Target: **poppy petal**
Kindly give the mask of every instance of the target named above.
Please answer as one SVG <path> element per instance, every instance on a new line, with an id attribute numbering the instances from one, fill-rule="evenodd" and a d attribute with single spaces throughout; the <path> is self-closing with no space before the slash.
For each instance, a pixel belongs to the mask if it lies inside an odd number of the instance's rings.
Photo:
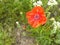
<path id="1" fill-rule="evenodd" d="M 33 8 L 32 11 L 32 12 L 36 12 L 34 13 L 38 12 L 43 14 L 44 13 L 44 9 L 40 6 L 37 6 Z"/>
<path id="2" fill-rule="evenodd" d="M 30 11 L 26 13 L 26 17 L 28 21 L 28 22 L 33 28 L 37 28 L 37 27 L 46 23 L 47 19 L 45 15 L 44 10 L 42 7 L 38 6 L 35 7 Z"/>

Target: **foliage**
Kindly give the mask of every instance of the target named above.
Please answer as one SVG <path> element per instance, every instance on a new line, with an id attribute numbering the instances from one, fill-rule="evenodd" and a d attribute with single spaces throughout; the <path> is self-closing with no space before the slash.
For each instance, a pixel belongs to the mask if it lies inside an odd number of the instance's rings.
<path id="1" fill-rule="evenodd" d="M 0 22 L 0 45 L 12 45 L 14 43 L 13 34 L 12 36 L 13 32 L 13 28 L 8 25 L 6 25 L 6 23 L 4 28 Z"/>
<path id="2" fill-rule="evenodd" d="M 14 43 L 15 39 L 14 34 L 14 30 L 16 27 L 16 22 L 17 20 L 20 24 L 24 24 L 26 27 L 25 31 L 26 29 L 29 33 L 30 32 L 32 33 L 27 35 L 34 37 L 36 41 L 39 45 L 60 45 L 60 28 L 59 30 L 58 28 L 56 33 L 51 35 L 51 30 L 53 30 L 52 21 L 50 21 L 50 18 L 53 17 L 57 20 L 55 21 L 60 21 L 60 15 L 59 17 L 60 13 L 60 5 L 54 6 L 51 7 L 47 5 L 48 0 L 42 0 L 43 6 L 42 7 L 44 8 L 46 15 L 48 19 L 47 23 L 44 25 L 34 29 L 34 28 L 31 27 L 27 22 L 27 20 L 25 16 L 26 16 L 26 12 L 32 9 L 33 8 L 33 4 L 32 0 L 0 0 L 0 45 L 12 45 Z M 60 4 L 60 0 L 57 0 L 59 4 Z M 38 0 L 34 0 L 36 1 Z M 19 27 L 19 29 L 20 29 L 20 28 Z"/>

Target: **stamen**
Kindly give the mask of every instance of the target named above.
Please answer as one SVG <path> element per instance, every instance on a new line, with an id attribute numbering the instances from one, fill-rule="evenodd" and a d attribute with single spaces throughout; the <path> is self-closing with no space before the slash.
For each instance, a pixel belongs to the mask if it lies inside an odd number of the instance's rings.
<path id="1" fill-rule="evenodd" d="M 35 20 L 38 20 L 39 18 L 39 14 L 36 14 L 34 17 Z"/>

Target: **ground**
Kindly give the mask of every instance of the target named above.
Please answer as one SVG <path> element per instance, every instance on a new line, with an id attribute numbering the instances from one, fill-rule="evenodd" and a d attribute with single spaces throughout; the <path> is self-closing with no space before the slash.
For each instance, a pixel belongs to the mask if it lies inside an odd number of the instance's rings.
<path id="1" fill-rule="evenodd" d="M 16 35 L 15 33 L 16 37 L 16 44 L 14 45 L 35 45 L 35 41 L 34 38 L 31 37 L 26 35 L 27 34 L 29 34 L 27 31 L 18 29 L 17 31 L 16 29 Z"/>

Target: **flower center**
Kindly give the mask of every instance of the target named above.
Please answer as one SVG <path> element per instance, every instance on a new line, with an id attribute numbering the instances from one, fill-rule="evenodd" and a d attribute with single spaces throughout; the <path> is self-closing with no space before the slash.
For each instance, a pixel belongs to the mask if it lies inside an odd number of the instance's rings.
<path id="1" fill-rule="evenodd" d="M 35 14 L 34 19 L 37 20 L 39 19 L 39 14 Z"/>

